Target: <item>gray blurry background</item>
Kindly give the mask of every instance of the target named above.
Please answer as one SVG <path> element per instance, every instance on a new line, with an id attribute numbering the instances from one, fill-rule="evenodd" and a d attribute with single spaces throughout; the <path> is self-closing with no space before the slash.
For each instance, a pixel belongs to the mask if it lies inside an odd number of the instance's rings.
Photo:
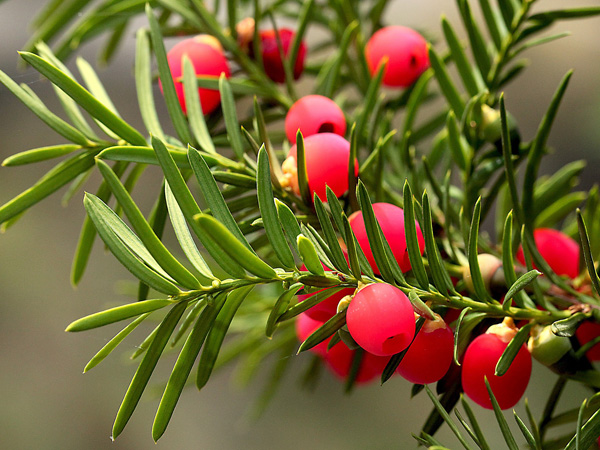
<path id="1" fill-rule="evenodd" d="M 68 322 L 118 301 L 127 301 L 118 292 L 119 280 L 132 280 L 113 258 L 96 245 L 87 273 L 77 290 L 69 282 L 70 265 L 84 213 L 79 194 L 66 209 L 60 206 L 61 192 L 31 209 L 15 226 L 0 237 L 0 448 L 5 449 L 182 449 L 193 448 L 216 449 L 306 449 L 360 449 L 415 448 L 410 432 L 417 432 L 431 408 L 424 394 L 411 401 L 409 385 L 396 378 L 382 388 L 376 385 L 357 389 L 351 397 L 342 395 L 342 386 L 328 374 L 314 393 L 303 392 L 294 383 L 304 366 L 301 356 L 288 372 L 288 376 L 271 407 L 256 424 L 245 420 L 246 409 L 262 384 L 260 379 L 245 391 L 236 386 L 230 370 L 217 374 L 201 394 L 192 389 L 185 392 L 165 435 L 155 448 L 149 433 L 158 398 L 145 394 L 128 427 L 115 443 L 110 442 L 111 424 L 136 366 L 127 361 L 122 349 L 132 350 L 142 338 L 139 334 L 94 370 L 82 376 L 84 364 L 119 328 L 107 328 L 81 334 L 68 334 L 63 331 Z M 531 66 L 507 91 L 506 104 L 521 125 L 524 139 L 532 136 L 557 84 L 568 69 L 576 69 L 560 111 L 549 143 L 557 150 L 545 163 L 545 170 L 553 170 L 568 161 L 583 157 L 590 161 L 582 182 L 587 188 L 598 181 L 600 130 L 600 52 L 598 41 L 599 18 L 561 24 L 555 30 L 572 30 L 574 35 L 530 52 Z M 55 112 L 59 108 L 49 84 L 40 80 L 32 71 L 17 71 L 17 53 L 28 38 L 27 26 L 33 14 L 46 2 L 39 0 L 10 0 L 0 3 L 0 68 L 19 82 L 28 83 Z M 64 142 L 0 85 L 0 160 L 19 151 Z M 134 29 L 129 29 L 129 39 L 111 66 L 98 72 L 124 118 L 142 130 L 132 76 Z M 429 0 L 421 2 L 393 1 L 386 22 L 432 30 L 434 36 L 440 37 L 439 17 L 444 12 L 453 24 L 458 22 L 454 1 Z M 51 166 L 42 164 L 20 168 L 0 168 L 0 205 L 28 187 Z M 555 377 L 536 365 L 534 375 L 539 376 L 526 392 L 537 415 Z M 147 191 L 152 199 L 158 186 L 150 170 L 136 194 L 143 206 L 150 203 L 139 194 Z M 173 359 L 161 364 L 151 383 L 166 379 Z M 98 48 L 95 42 L 82 48 L 82 55 L 93 62 Z M 539 8 L 561 7 L 566 3 L 558 0 L 539 0 Z M 484 423 L 494 423 L 491 413 L 475 408 Z M 572 405 L 578 404 L 585 393 L 572 387 Z M 572 6 L 598 5 L 598 1 L 578 0 Z M 491 443 L 499 436 L 494 425 L 490 428 Z M 159 92 L 156 100 L 163 109 Z M 440 437 L 450 435 L 445 429 Z"/>

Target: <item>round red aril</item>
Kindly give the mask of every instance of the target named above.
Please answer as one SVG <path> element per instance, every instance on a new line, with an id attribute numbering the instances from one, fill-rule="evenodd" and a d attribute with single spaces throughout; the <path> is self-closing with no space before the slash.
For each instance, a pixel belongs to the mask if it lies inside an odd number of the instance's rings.
<path id="1" fill-rule="evenodd" d="M 411 265 L 408 254 L 404 225 L 404 214 L 402 209 L 394 205 L 387 203 L 374 203 L 373 208 L 374 214 L 380 225 L 382 231 L 389 244 L 392 251 L 402 271 L 406 272 L 411 270 Z M 363 251 L 375 273 L 379 274 L 371 248 L 369 244 L 363 216 L 361 211 L 357 211 L 348 218 L 352 229 Z M 415 221 L 419 246 L 421 254 L 423 254 L 425 247 L 424 239 L 419 224 Z"/>
<path id="2" fill-rule="evenodd" d="M 337 197 L 342 196 L 348 189 L 348 167 L 350 151 L 350 143 L 342 137 L 333 133 L 320 133 L 307 137 L 304 141 L 307 175 L 311 198 L 311 200 L 315 192 L 322 200 L 326 202 L 326 186 L 330 187 Z M 300 193 L 298 184 L 297 171 L 297 148 L 295 144 L 290 150 L 287 158 L 282 165 L 282 169 L 285 175 L 281 182 L 284 187 L 290 186 L 296 194 Z M 358 163 L 355 161 L 355 174 L 358 175 Z"/>
<path id="3" fill-rule="evenodd" d="M 540 253 L 543 258 L 557 275 L 565 275 L 572 279 L 576 278 L 580 272 L 579 268 L 580 250 L 577 242 L 565 234 L 557 230 L 546 228 L 542 228 L 534 230 L 534 238 L 537 247 Z M 524 253 L 521 246 L 519 248 L 516 257 L 521 264 L 525 265 Z"/>
<path id="4" fill-rule="evenodd" d="M 508 343 L 496 334 L 486 333 L 475 338 L 468 347 L 463 358 L 461 375 L 463 389 L 466 395 L 476 403 L 487 409 L 492 409 L 491 401 L 483 378 L 486 377 L 501 409 L 511 408 L 521 399 L 529 382 L 532 366 L 531 356 L 525 345 L 522 346 L 506 373 L 501 376 L 494 375 L 496 365 Z"/>
<path id="5" fill-rule="evenodd" d="M 414 336 L 415 328 L 414 310 L 407 296 L 399 289 L 388 284 L 380 283 L 376 283 L 365 286 L 357 292 L 348 307 L 346 318 L 348 329 L 355 342 L 368 352 L 381 356 L 389 356 L 401 352 L 410 344 Z"/>
<path id="6" fill-rule="evenodd" d="M 336 376 L 342 379 L 346 379 L 350 372 L 354 356 L 356 352 L 355 350 L 350 350 L 343 342 L 339 342 L 330 349 L 324 357 L 326 364 Z M 381 375 L 390 358 L 374 355 L 365 351 L 363 354 L 359 371 L 356 378 L 356 382 L 360 384 L 368 382 Z"/>
<path id="7" fill-rule="evenodd" d="M 381 29 L 373 34 L 367 43 L 365 50 L 365 56 L 372 76 L 376 73 L 382 60 L 387 57 L 388 59 L 382 82 L 383 85 L 393 87 L 407 87 L 414 83 L 419 76 L 429 67 L 429 60 L 427 42 L 419 33 L 412 29 L 401 26 L 389 26 Z"/>
<path id="8" fill-rule="evenodd" d="M 337 305 L 345 296 L 354 294 L 355 289 L 351 288 L 345 288 L 328 297 L 306 311 L 305 314 L 317 321 L 325 322 L 337 313 Z M 310 294 L 304 294 L 298 295 L 298 300 L 301 302 L 316 295 L 327 295 L 327 289 L 322 289 L 318 291 Z M 302 265 L 299 270 L 306 270 L 306 266 Z M 332 271 L 323 264 L 322 264 L 326 271 Z"/>
<path id="9" fill-rule="evenodd" d="M 296 335 L 299 341 L 303 342 L 315 331 L 321 326 L 322 326 L 324 322 L 312 319 L 305 312 L 297 316 L 295 324 Z M 329 338 L 308 350 L 324 358 L 327 353 L 327 347 L 331 338 Z"/>
<path id="10" fill-rule="evenodd" d="M 580 344 L 583 345 L 599 336 L 600 336 L 600 324 L 596 322 L 590 321 L 583 321 L 577 329 L 575 334 Z M 600 361 L 600 343 L 594 345 L 591 349 L 586 352 L 586 355 L 590 361 Z"/>
<path id="11" fill-rule="evenodd" d="M 187 113 L 187 108 L 185 102 L 183 83 L 177 80 L 183 76 L 183 68 L 182 59 L 184 55 L 187 55 L 193 65 L 196 75 L 209 76 L 217 78 L 223 73 L 229 79 L 230 72 L 227 61 L 219 44 L 214 37 L 206 35 L 201 35 L 184 40 L 175 45 L 167 54 L 167 58 L 179 102 L 184 113 Z M 211 89 L 199 88 L 198 91 L 202 108 L 204 114 L 208 114 L 215 110 L 220 104 L 220 94 L 218 90 Z M 159 85 L 162 92 L 162 85 L 159 79 Z"/>
<path id="12" fill-rule="evenodd" d="M 397 371 L 400 375 L 411 383 L 420 384 L 427 384 L 439 381 L 447 372 L 453 359 L 454 345 L 454 337 L 452 331 L 442 318 L 438 316 L 435 320 L 426 320 L 398 366 Z"/>
<path id="13" fill-rule="evenodd" d="M 285 123 L 285 130 L 287 138 L 292 144 L 296 144 L 296 136 L 299 129 L 302 133 L 304 138 L 319 133 L 330 132 L 344 137 L 346 130 L 346 120 L 344 114 L 339 106 L 332 100 L 327 97 L 319 95 L 308 95 L 301 98 L 292 105 L 286 116 Z"/>
<path id="14" fill-rule="evenodd" d="M 264 30 L 259 33 L 263 63 L 264 69 L 269 78 L 278 83 L 285 83 L 285 73 L 283 63 L 281 58 L 275 30 Z M 293 30 L 286 28 L 279 28 L 278 32 L 284 56 L 287 57 L 295 34 Z M 293 68 L 293 75 L 294 79 L 298 79 L 302 73 L 304 68 L 304 61 L 306 53 L 306 46 L 302 40 L 298 52 L 296 62 Z"/>

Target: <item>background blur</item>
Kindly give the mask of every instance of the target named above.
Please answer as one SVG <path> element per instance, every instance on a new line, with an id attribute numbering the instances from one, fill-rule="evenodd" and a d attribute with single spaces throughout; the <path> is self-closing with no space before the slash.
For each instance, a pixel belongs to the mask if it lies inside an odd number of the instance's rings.
<path id="1" fill-rule="evenodd" d="M 114 444 L 110 440 L 113 419 L 135 369 L 124 353 L 142 339 L 138 334 L 94 370 L 83 376 L 81 371 L 91 356 L 120 328 L 108 328 L 80 334 L 68 334 L 63 331 L 69 322 L 123 299 L 117 291 L 120 281 L 132 278 L 97 244 L 81 286 L 74 290 L 69 283 L 70 266 L 84 214 L 80 194 L 65 208 L 60 206 L 61 192 L 31 209 L 15 226 L 0 236 L 0 429 L 0 447 L 4 449 L 188 449 L 338 448 L 359 449 L 415 448 L 410 432 L 417 432 L 432 406 L 424 394 L 410 401 L 410 385 L 396 378 L 382 388 L 376 385 L 357 389 L 352 396 L 343 396 L 343 387 L 327 373 L 314 394 L 299 390 L 295 382 L 305 363 L 299 356 L 271 407 L 256 424 L 246 421 L 246 410 L 262 385 L 261 377 L 245 391 L 234 385 L 231 369 L 218 373 L 201 394 L 191 388 L 183 395 L 168 430 L 155 448 L 150 432 L 158 398 L 145 395 L 127 428 Z M 554 30 L 572 30 L 572 36 L 528 52 L 532 66 L 507 89 L 506 104 L 520 124 L 524 140 L 532 136 L 562 76 L 572 67 L 575 72 L 549 141 L 557 152 L 546 160 L 544 170 L 554 170 L 568 161 L 585 157 L 589 162 L 581 183 L 588 188 L 598 179 L 600 132 L 600 47 L 598 43 L 599 18 L 560 24 Z M 17 81 L 29 84 L 51 109 L 58 112 L 58 103 L 49 85 L 30 70 L 17 71 L 17 52 L 28 39 L 27 27 L 34 13 L 46 2 L 40 0 L 0 1 L 0 68 Z M 14 153 L 63 141 L 0 85 L 0 160 Z M 129 39 L 112 64 L 98 72 L 123 117 L 141 129 L 132 73 L 135 29 L 129 29 Z M 421 2 L 393 1 L 385 22 L 431 30 L 433 37 L 441 37 L 439 18 L 443 12 L 454 25 L 458 23 L 454 1 L 429 0 Z M 0 168 L 0 205 L 33 184 L 50 166 L 41 164 L 19 168 Z M 555 376 L 537 365 L 527 394 L 534 412 L 539 415 Z M 154 196 L 158 187 L 150 172 L 144 178 L 148 188 L 136 188 L 137 199 L 147 207 L 141 192 Z M 500 436 L 491 413 L 474 406 L 483 423 L 490 423 L 490 443 Z M 572 386 L 561 407 L 578 405 L 587 393 Z M 150 384 L 165 380 L 174 360 L 167 358 Z M 98 48 L 95 43 L 83 47 L 81 54 L 93 63 Z M 543 9 L 564 7 L 561 0 L 538 0 Z M 578 0 L 568 6 L 598 5 L 598 1 Z M 443 438 L 450 434 L 445 430 L 439 435 L 442 442 L 455 442 Z M 157 103 L 163 104 L 157 88 Z"/>

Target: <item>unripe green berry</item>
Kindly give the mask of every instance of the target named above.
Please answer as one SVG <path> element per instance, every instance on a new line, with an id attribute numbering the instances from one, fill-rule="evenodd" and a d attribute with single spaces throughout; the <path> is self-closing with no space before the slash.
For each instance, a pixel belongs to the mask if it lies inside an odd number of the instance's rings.
<path id="1" fill-rule="evenodd" d="M 490 291 L 491 280 L 502 265 L 502 261 L 494 255 L 483 253 L 477 256 L 479 266 L 482 277 L 483 278 L 486 290 Z M 463 280 L 467 289 L 471 292 L 475 292 L 469 266 L 465 266 L 463 273 Z"/>
<path id="2" fill-rule="evenodd" d="M 571 351 L 572 347 L 569 338 L 555 335 L 552 331 L 550 326 L 543 326 L 537 325 L 532 328 L 530 340 L 528 342 L 528 348 L 532 356 L 541 363 L 547 366 L 551 366 L 560 360 L 564 356 Z"/>
<path id="3" fill-rule="evenodd" d="M 500 111 L 493 109 L 486 105 L 482 105 L 481 111 L 482 117 L 479 129 L 480 138 L 495 145 L 499 152 L 502 152 L 502 128 Z M 515 118 L 507 111 L 507 121 L 510 141 L 511 145 L 511 153 L 516 155 L 519 154 L 519 147 L 521 139 Z"/>

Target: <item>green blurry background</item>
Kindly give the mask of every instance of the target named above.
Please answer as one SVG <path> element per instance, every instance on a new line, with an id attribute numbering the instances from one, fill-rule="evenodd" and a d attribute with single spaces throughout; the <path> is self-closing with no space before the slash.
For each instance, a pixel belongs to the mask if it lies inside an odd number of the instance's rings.
<path id="1" fill-rule="evenodd" d="M 95 369 L 82 376 L 82 370 L 89 358 L 117 332 L 118 327 L 71 335 L 63 331 L 69 322 L 118 301 L 123 301 L 121 280 L 131 280 L 131 276 L 97 244 L 85 277 L 76 290 L 69 283 L 70 264 L 84 215 L 80 194 L 64 209 L 60 192 L 30 210 L 15 226 L 0 236 L 0 444 L 1 449 L 184 449 L 193 448 L 216 449 L 305 449 L 360 449 L 415 448 L 410 432 L 418 432 L 431 406 L 424 394 L 410 401 L 410 385 L 396 378 L 382 388 L 376 385 L 359 388 L 350 396 L 343 396 L 343 387 L 327 373 L 314 393 L 302 391 L 295 384 L 306 362 L 297 357 L 272 405 L 257 423 L 247 421 L 247 409 L 267 377 L 261 375 L 245 390 L 236 385 L 232 368 L 217 374 L 201 394 L 191 388 L 183 395 L 168 431 L 155 448 L 149 432 L 158 400 L 151 390 L 142 400 L 128 427 L 115 444 L 110 441 L 112 422 L 136 366 L 128 361 L 128 354 L 143 337 L 139 334 L 127 340 L 117 352 Z M 506 92 L 507 106 L 520 123 L 524 140 L 532 136 L 553 92 L 565 72 L 572 67 L 576 70 L 549 142 L 557 150 L 543 165 L 547 172 L 575 159 L 584 158 L 590 162 L 581 182 L 588 188 L 598 180 L 600 129 L 600 72 L 599 19 L 562 23 L 555 30 L 572 30 L 574 35 L 527 53 L 533 64 Z M 0 67 L 17 81 L 29 84 L 55 112 L 59 107 L 50 86 L 32 71 L 18 71 L 16 53 L 28 39 L 27 24 L 44 2 L 39 0 L 0 1 Z M 0 85 L 0 160 L 22 150 L 64 142 Z M 132 76 L 134 28 L 114 63 L 98 72 L 124 118 L 142 129 Z M 433 37 L 440 37 L 439 18 L 442 12 L 457 24 L 454 1 L 431 0 L 422 2 L 392 1 L 386 22 L 430 30 Z M 22 168 L 0 168 L 0 205 L 30 186 L 50 165 L 41 164 Z M 533 409 L 539 415 L 555 377 L 537 364 L 534 369 L 535 380 L 527 391 Z M 135 193 L 146 212 L 157 191 L 159 171 L 149 170 Z M 475 407 L 483 423 L 490 424 L 490 443 L 500 436 L 491 413 Z M 174 359 L 164 358 L 150 384 L 166 380 Z M 572 386 L 564 404 L 578 405 L 586 392 Z M 97 42 L 84 47 L 81 52 L 89 61 L 95 61 Z M 540 9 L 560 8 L 565 2 L 538 0 Z M 571 6 L 598 5 L 597 1 L 579 0 Z M 156 88 L 158 107 L 164 110 L 159 92 Z M 93 177 L 90 190 L 98 184 Z M 449 436 L 447 429 L 440 436 Z"/>

